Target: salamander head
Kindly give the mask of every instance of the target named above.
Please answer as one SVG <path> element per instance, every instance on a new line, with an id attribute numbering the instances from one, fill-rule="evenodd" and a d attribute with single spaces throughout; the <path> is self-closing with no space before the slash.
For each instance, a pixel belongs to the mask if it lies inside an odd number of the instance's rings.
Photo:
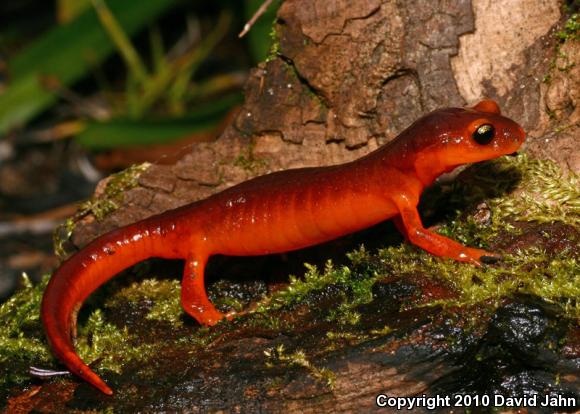
<path id="1" fill-rule="evenodd" d="M 415 159 L 414 164 L 418 174 L 426 184 L 442 173 L 447 172 L 460 165 L 491 159 L 516 152 L 525 139 L 525 133 L 521 126 L 509 118 L 502 116 L 498 104 L 491 100 L 484 100 L 471 108 L 451 108 L 435 111 L 422 118 L 409 128 Z"/>

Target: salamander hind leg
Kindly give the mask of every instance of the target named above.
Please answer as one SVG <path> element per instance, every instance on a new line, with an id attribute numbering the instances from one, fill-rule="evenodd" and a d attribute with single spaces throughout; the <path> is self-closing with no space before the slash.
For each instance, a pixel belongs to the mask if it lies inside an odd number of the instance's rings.
<path id="1" fill-rule="evenodd" d="M 207 326 L 213 326 L 226 316 L 218 311 L 209 300 L 206 292 L 204 280 L 205 276 L 205 268 L 207 261 L 207 257 L 202 258 L 191 258 L 186 260 L 182 282 L 181 297 L 182 306 L 184 310 L 201 324 Z"/>

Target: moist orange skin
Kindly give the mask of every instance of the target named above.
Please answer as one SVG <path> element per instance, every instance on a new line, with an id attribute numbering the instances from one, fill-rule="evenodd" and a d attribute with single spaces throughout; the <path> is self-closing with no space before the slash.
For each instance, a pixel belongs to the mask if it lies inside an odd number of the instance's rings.
<path id="1" fill-rule="evenodd" d="M 246 256 L 285 252 L 324 242 L 392 218 L 407 240 L 434 255 L 479 265 L 483 256 L 496 256 L 483 250 L 467 247 L 424 228 L 416 208 L 422 191 L 440 175 L 462 164 L 490 159 L 515 152 L 525 140 L 524 131 L 517 123 L 501 115 L 496 102 L 484 100 L 472 108 L 451 108 L 435 111 L 420 119 L 386 145 L 358 160 L 336 166 L 287 170 L 255 178 L 198 202 L 154 216 L 103 235 L 63 263 L 53 275 L 44 294 L 41 315 L 49 343 L 55 355 L 69 370 L 109 395 L 113 392 L 76 354 L 72 340 L 76 333 L 76 315 L 84 300 L 101 285 L 124 269 L 150 257 L 186 259 L 181 298 L 184 310 L 202 325 L 213 325 L 225 317 L 208 300 L 204 284 L 204 269 L 209 257 L 216 254 Z M 485 146 L 474 141 L 472 134 L 482 123 L 495 126 L 495 138 Z"/>

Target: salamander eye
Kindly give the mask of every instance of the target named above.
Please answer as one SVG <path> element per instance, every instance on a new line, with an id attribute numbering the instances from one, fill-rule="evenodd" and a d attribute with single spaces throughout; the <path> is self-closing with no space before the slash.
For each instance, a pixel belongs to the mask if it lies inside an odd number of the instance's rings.
<path id="1" fill-rule="evenodd" d="M 489 124 L 482 124 L 475 130 L 473 134 L 473 138 L 478 144 L 483 145 L 489 144 L 493 139 L 495 135 L 495 129 L 493 125 Z"/>

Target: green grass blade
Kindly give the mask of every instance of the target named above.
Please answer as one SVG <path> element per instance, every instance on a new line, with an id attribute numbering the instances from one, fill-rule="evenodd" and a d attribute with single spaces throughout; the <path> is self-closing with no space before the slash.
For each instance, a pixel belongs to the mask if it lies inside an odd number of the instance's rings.
<path id="1" fill-rule="evenodd" d="M 152 72 L 155 73 L 162 71 L 167 65 L 165 54 L 165 50 L 163 42 L 163 38 L 160 30 L 158 26 L 154 26 L 149 32 L 149 41 L 151 52 L 151 59 L 153 68 Z"/>
<path id="2" fill-rule="evenodd" d="M 24 124 L 54 103 L 57 98 L 57 88 L 46 88 L 46 79 L 52 79 L 51 85 L 69 85 L 85 76 L 90 69 L 114 51 L 114 46 L 106 32 L 101 25 L 93 9 L 88 9 L 72 22 L 49 31 L 34 43 L 12 59 L 8 64 L 10 76 L 10 83 L 4 93 L 0 95 L 0 136 L 15 127 Z M 177 2 L 177 0 L 109 0 L 108 4 L 113 14 L 126 33 L 132 35 Z"/>
<path id="3" fill-rule="evenodd" d="M 241 103 L 242 99 L 241 93 L 232 93 L 218 100 L 206 104 L 202 107 L 192 111 L 185 116 L 177 119 L 173 118 L 156 120 L 150 119 L 133 120 L 129 119 L 118 119 L 104 123 L 96 122 L 88 123 L 86 129 L 77 136 L 77 140 L 85 147 L 92 150 L 99 150 L 123 147 L 150 145 L 170 142 L 198 132 L 210 130 L 216 127 L 230 109 L 236 104 Z"/>
<path id="4" fill-rule="evenodd" d="M 264 61 L 268 57 L 272 43 L 272 39 L 271 35 L 273 23 L 275 19 L 280 3 L 279 1 L 273 1 L 272 3 L 266 11 L 254 24 L 246 36 L 254 62 L 257 63 Z M 246 20 L 250 19 L 262 4 L 264 0 L 245 0 L 245 14 Z"/>
<path id="5" fill-rule="evenodd" d="M 106 4 L 103 0 L 91 0 L 94 8 L 98 16 L 101 23 L 116 46 L 132 75 L 137 81 L 144 82 L 148 77 L 145 65 L 120 24 Z"/>
<path id="6" fill-rule="evenodd" d="M 70 21 L 80 14 L 90 6 L 90 0 L 57 0 L 56 4 L 58 21 L 62 23 Z"/>
<path id="7" fill-rule="evenodd" d="M 186 104 L 184 97 L 193 76 L 200 65 L 211 53 L 228 31 L 232 18 L 229 12 L 222 12 L 215 27 L 200 43 L 197 47 L 180 59 L 180 64 L 175 69 L 175 81 L 172 86 L 170 92 L 170 104 L 173 113 L 178 114 L 183 112 Z"/>

